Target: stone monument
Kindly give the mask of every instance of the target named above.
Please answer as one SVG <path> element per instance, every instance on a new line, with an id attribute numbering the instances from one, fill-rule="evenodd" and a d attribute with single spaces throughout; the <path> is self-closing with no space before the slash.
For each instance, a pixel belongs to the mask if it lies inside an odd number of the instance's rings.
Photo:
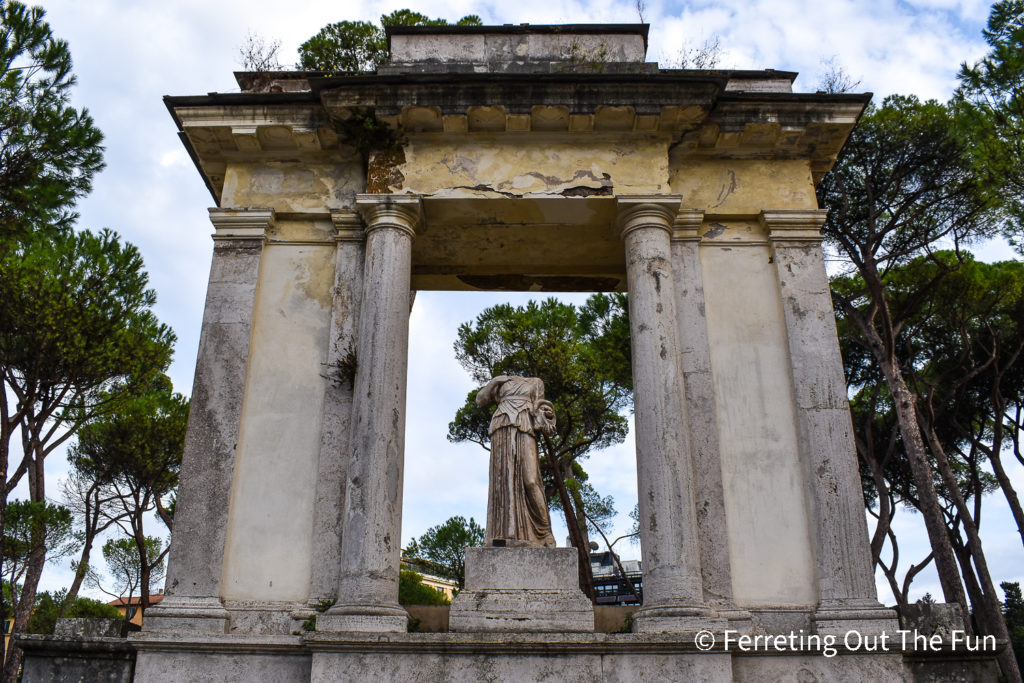
<path id="1" fill-rule="evenodd" d="M 389 27 L 390 63 L 374 73 L 346 75 L 303 72 L 237 73 L 242 92 L 166 98 L 166 105 L 212 199 L 213 253 L 165 592 L 135 638 L 137 681 L 256 680 L 499 680 L 626 681 L 904 680 L 904 652 L 842 648 L 835 658 L 808 651 L 739 651 L 720 642 L 725 632 L 755 635 L 877 633 L 897 628 L 895 614 L 877 601 L 846 393 L 823 257 L 815 184 L 832 165 L 871 95 L 792 92 L 795 73 L 770 70 L 666 70 L 645 61 L 648 27 L 644 25 Z M 629 634 L 588 633 L 572 619 L 557 631 L 407 633 L 407 613 L 398 603 L 409 310 L 413 290 L 629 291 L 644 602 Z M 554 560 L 534 584 L 492 573 L 476 590 L 570 590 L 569 568 Z M 706 651 L 694 634 L 706 630 L 719 640 Z"/>
<path id="2" fill-rule="evenodd" d="M 578 585 L 578 555 L 573 548 L 555 548 L 539 464 L 536 433 L 554 434 L 556 419 L 552 404 L 544 398 L 544 385 L 541 379 L 500 375 L 494 378 L 477 393 L 477 406 L 497 404 L 489 428 L 491 442 L 486 533 L 484 548 L 466 548 L 466 587 L 453 601 L 450 616 L 450 630 L 457 632 L 494 631 L 561 632 L 594 631 L 593 606 Z"/>

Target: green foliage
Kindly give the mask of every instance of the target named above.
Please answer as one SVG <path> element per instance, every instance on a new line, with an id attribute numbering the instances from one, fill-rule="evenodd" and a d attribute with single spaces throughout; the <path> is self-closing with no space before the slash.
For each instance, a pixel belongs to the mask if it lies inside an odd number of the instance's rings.
<path id="1" fill-rule="evenodd" d="M 480 385 L 499 375 L 541 377 L 545 384 L 545 397 L 553 403 L 557 419 L 557 433 L 540 445 L 545 456 L 566 464 L 591 451 L 622 442 L 626 436 L 627 420 L 619 413 L 630 404 L 629 386 L 624 386 L 624 358 L 628 358 L 628 351 L 621 350 L 611 359 L 602 352 L 622 339 L 606 340 L 602 334 L 611 326 L 602 324 L 613 316 L 601 313 L 593 297 L 581 310 L 552 298 L 540 303 L 531 301 L 523 308 L 505 304 L 489 308 L 480 314 L 474 324 L 461 324 L 455 344 L 456 357 Z M 449 427 L 449 441 L 470 441 L 487 444 L 491 409 L 476 406 L 473 390 Z"/>
<path id="2" fill-rule="evenodd" d="M 449 25 L 446 19 L 431 19 L 425 15 L 406 9 L 401 9 L 380 17 L 380 27 L 366 21 L 343 21 L 327 25 L 299 47 L 300 68 L 308 70 L 339 74 L 374 71 L 388 61 L 389 56 L 385 27 L 394 26 Z M 480 17 L 474 15 L 467 15 L 458 21 L 456 25 L 481 25 Z"/>
<path id="3" fill-rule="evenodd" d="M 110 594 L 129 598 L 141 592 L 143 576 L 140 554 L 134 539 L 126 538 L 110 539 L 104 544 L 102 550 L 109 572 L 115 583 L 116 589 Z M 161 538 L 145 537 L 145 544 L 147 558 L 161 558 L 163 544 Z M 149 579 L 149 590 L 153 591 L 163 579 L 164 564 L 162 557 L 151 569 Z"/>
<path id="4" fill-rule="evenodd" d="M 623 293 L 604 294 L 600 293 L 591 296 L 579 312 L 580 325 L 585 332 L 594 355 L 601 359 L 601 364 L 610 381 L 631 392 L 633 379 L 632 374 L 630 328 L 628 312 L 628 296 Z"/>
<path id="5" fill-rule="evenodd" d="M 1019 582 L 1005 582 L 1000 584 L 1005 596 L 1003 611 L 1010 637 L 1012 649 L 1019 664 L 1024 663 L 1024 601 Z"/>
<path id="6" fill-rule="evenodd" d="M 303 43 L 299 49 L 300 60 L 299 65 L 302 69 L 332 73 L 355 73 L 375 70 L 387 61 L 387 46 L 383 31 L 372 23 L 361 21 L 342 21 L 323 27 L 320 32 Z"/>
<path id="7" fill-rule="evenodd" d="M 13 593 L 11 585 L 6 579 L 0 580 L 0 618 L 5 620 L 14 616 L 13 603 Z"/>
<path id="8" fill-rule="evenodd" d="M 0 365 L 7 386 L 18 396 L 23 420 L 41 424 L 49 419 L 73 429 L 109 400 L 111 387 L 147 381 L 169 365 L 175 336 L 167 326 L 160 324 L 150 310 L 157 297 L 149 288 L 140 252 L 108 229 L 96 234 L 85 232 L 31 237 L 0 258 Z"/>
<path id="9" fill-rule="evenodd" d="M 124 618 L 115 606 L 87 598 L 76 598 L 69 601 L 66 596 L 66 590 L 60 590 L 53 593 L 44 591 L 37 594 L 33 610 L 26 629 L 26 633 L 46 635 L 53 634 L 57 618 L 96 618 L 119 619 Z"/>
<path id="10" fill-rule="evenodd" d="M 93 175 L 102 168 L 102 136 L 87 112 L 69 106 L 70 89 L 74 82 L 71 58 L 66 42 L 54 38 L 41 7 L 30 8 L 18 2 L 0 0 L 0 179 L 0 249 L 9 248 L 12 235 L 20 237 L 43 226 L 68 226 L 75 217 L 72 207 L 74 201 L 89 192 Z"/>
<path id="11" fill-rule="evenodd" d="M 84 425 L 79 432 L 78 442 L 68 454 L 72 466 L 90 480 L 108 485 L 111 493 L 124 503 L 127 513 L 144 512 L 163 505 L 163 499 L 171 494 L 177 485 L 183 451 L 189 407 L 189 400 L 173 391 L 169 378 L 161 374 L 153 378 L 148 391 L 118 401 L 114 410 Z"/>
<path id="12" fill-rule="evenodd" d="M 388 124 L 377 119 L 373 113 L 366 111 L 354 111 L 349 117 L 338 122 L 339 131 L 347 143 L 359 151 L 364 160 L 369 160 L 371 152 L 396 152 L 401 148 L 402 140 L 398 133 Z M 345 359 L 345 364 L 339 361 L 338 371 L 340 376 L 350 369 L 349 364 L 354 368 L 357 360 L 351 349 Z"/>
<path id="13" fill-rule="evenodd" d="M 998 485 L 990 473 L 972 470 L 969 458 L 983 455 L 985 438 L 991 439 L 997 421 L 1003 420 L 1004 406 L 1024 396 L 1024 376 L 1017 351 L 1024 343 L 1024 264 L 1016 261 L 988 264 L 950 252 L 940 252 L 889 270 L 884 281 L 889 309 L 903 322 L 897 346 L 900 364 L 917 394 L 923 398 L 924 419 L 932 425 L 946 453 L 966 457 L 956 463 L 963 477 L 978 479 L 966 485 L 966 491 L 990 492 Z M 915 487 L 903 457 L 891 399 L 867 349 L 851 335 L 848 320 L 840 319 L 840 337 L 849 385 L 857 391 L 851 403 L 862 456 L 865 448 L 877 454 L 886 467 L 886 478 L 906 501 L 916 498 Z M 864 290 L 859 278 L 833 278 L 833 289 L 842 297 Z M 865 487 L 869 503 L 875 502 L 878 491 L 865 470 Z"/>
<path id="14" fill-rule="evenodd" d="M 51 558 L 60 556 L 71 539 L 72 523 L 71 512 L 66 508 L 54 504 L 24 500 L 7 501 L 4 511 L 5 526 L 2 541 L 2 569 L 0 573 L 7 587 L 19 585 L 34 554 L 45 555 L 49 549 Z M 5 603 L 8 598 L 9 587 L 4 596 Z M 10 597 L 17 600 L 16 595 Z"/>
<path id="15" fill-rule="evenodd" d="M 987 27 L 982 33 L 991 49 L 984 58 L 972 66 L 963 63 L 959 76 L 961 85 L 957 93 L 957 102 L 966 118 L 965 129 L 978 158 L 977 170 L 980 182 L 1004 189 L 1009 210 L 1015 219 L 1006 224 L 1006 232 L 1019 250 L 1024 250 L 1024 115 L 1024 0 L 1001 0 L 993 5 Z"/>
<path id="16" fill-rule="evenodd" d="M 422 583 L 422 576 L 414 571 L 401 568 L 399 582 L 399 604 L 404 605 L 448 605 L 450 601 L 445 594 Z"/>
<path id="17" fill-rule="evenodd" d="M 336 599 L 321 599 L 312 606 L 316 613 L 323 613 L 325 612 L 336 603 Z M 304 620 L 301 626 L 301 630 L 305 632 L 316 632 L 317 614 L 313 614 L 308 619 Z"/>
<path id="18" fill-rule="evenodd" d="M 633 628 L 634 616 L 635 612 L 631 611 L 626 614 L 624 619 L 622 627 L 620 627 L 619 632 L 622 633 L 631 633 Z"/>
<path id="19" fill-rule="evenodd" d="M 869 105 L 833 168 L 818 185 L 819 203 L 830 211 L 823 232 L 827 240 L 859 269 L 876 268 L 881 270 L 908 261 L 939 239 L 950 238 L 961 241 L 992 231 L 987 211 L 995 201 L 994 193 L 976 185 L 970 146 L 959 135 L 953 110 L 935 101 L 920 102 L 914 96 L 888 96 L 879 107 Z"/>
<path id="20" fill-rule="evenodd" d="M 432 527 L 418 539 L 414 539 L 407 548 L 403 549 L 402 556 L 408 559 L 425 559 L 433 563 L 432 569 L 439 575 L 457 582 L 459 589 L 464 588 L 465 576 L 464 553 L 466 547 L 477 547 L 484 544 L 484 530 L 472 517 L 467 521 L 463 516 L 454 516 L 441 525 Z"/>
<path id="21" fill-rule="evenodd" d="M 589 476 L 578 462 L 572 462 L 572 476 L 565 479 L 565 484 L 573 501 L 582 503 L 586 519 L 592 526 L 597 526 L 607 532 L 607 524 L 612 521 L 617 514 L 612 496 L 601 496 L 588 481 Z M 549 501 L 549 505 L 552 510 L 564 511 L 561 501 L 557 496 L 552 496 Z"/>

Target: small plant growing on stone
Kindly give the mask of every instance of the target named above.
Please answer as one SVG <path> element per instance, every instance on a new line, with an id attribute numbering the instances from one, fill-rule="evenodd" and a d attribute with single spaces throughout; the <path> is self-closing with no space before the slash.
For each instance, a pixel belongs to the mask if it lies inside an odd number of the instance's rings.
<path id="1" fill-rule="evenodd" d="M 336 599 L 331 598 L 329 599 L 325 598 L 318 601 L 312 606 L 315 611 L 319 613 L 323 613 L 332 607 L 336 603 Z"/>
<path id="2" fill-rule="evenodd" d="M 628 612 L 624 619 L 623 626 L 619 630 L 620 633 L 632 633 L 633 622 L 634 618 L 634 612 Z"/>
<path id="3" fill-rule="evenodd" d="M 590 71 L 598 73 L 603 73 L 609 60 L 607 45 L 602 41 L 595 49 L 591 51 L 584 48 L 578 39 L 574 39 L 565 52 L 565 59 L 569 62 L 568 71 Z"/>
<path id="4" fill-rule="evenodd" d="M 350 390 L 354 388 L 354 382 L 358 364 L 357 357 L 350 343 L 347 349 L 334 363 L 329 366 L 329 371 L 326 377 L 331 380 L 341 385 L 347 384 Z"/>
<path id="5" fill-rule="evenodd" d="M 371 153 L 395 152 L 402 148 L 402 140 L 399 132 L 386 123 L 378 119 L 373 111 L 353 111 L 348 118 L 338 121 L 337 128 L 347 143 L 361 153 L 364 159 L 368 159 Z"/>

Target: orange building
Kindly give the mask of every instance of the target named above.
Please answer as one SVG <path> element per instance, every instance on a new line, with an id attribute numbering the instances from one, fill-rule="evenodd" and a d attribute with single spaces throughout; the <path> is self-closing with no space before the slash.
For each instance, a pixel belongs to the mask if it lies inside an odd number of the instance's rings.
<path id="1" fill-rule="evenodd" d="M 108 603 L 118 609 L 122 615 L 126 615 L 130 623 L 141 627 L 143 615 L 143 611 L 141 607 L 141 596 L 135 596 L 129 599 L 123 598 L 119 598 Z M 158 604 L 164 599 L 162 589 L 159 593 L 150 595 L 150 607 Z"/>

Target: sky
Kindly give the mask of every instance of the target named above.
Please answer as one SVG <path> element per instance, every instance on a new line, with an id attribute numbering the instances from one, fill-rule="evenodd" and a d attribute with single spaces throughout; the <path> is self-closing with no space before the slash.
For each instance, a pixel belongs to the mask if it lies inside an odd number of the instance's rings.
<path id="1" fill-rule="evenodd" d="M 69 42 L 78 83 L 72 98 L 77 106 L 88 108 L 105 137 L 107 167 L 95 180 L 93 193 L 79 204 L 81 228 L 111 227 L 140 248 L 158 298 L 155 313 L 176 331 L 179 340 L 170 374 L 178 391 L 190 394 L 212 247 L 207 209 L 214 202 L 180 142 L 161 97 L 238 91 L 232 72 L 240 68 L 239 49 L 249 32 L 281 41 L 280 60 L 287 67 L 297 61 L 297 47 L 326 24 L 342 20 L 374 20 L 402 7 L 454 21 L 466 14 L 478 14 L 485 24 L 632 23 L 639 19 L 636 3 L 608 0 L 520 0 L 516 3 L 457 0 L 394 3 L 242 0 L 146 2 L 135 0 L 67 0 L 42 3 L 55 35 Z M 980 36 L 990 8 L 985 0 L 739 0 L 680 2 L 647 1 L 642 18 L 651 25 L 648 61 L 671 62 L 683 51 L 717 37 L 722 48 L 721 67 L 798 71 L 795 91 L 814 91 L 828 59 L 841 66 L 879 101 L 893 92 L 943 100 L 953 92 L 960 62 L 977 60 L 987 49 Z M 407 541 L 457 513 L 484 523 L 488 455 L 476 444 L 452 445 L 445 440 L 447 425 L 473 385 L 453 356 L 452 345 L 458 325 L 474 318 L 485 307 L 503 302 L 526 303 L 528 295 L 430 292 L 418 295 L 411 318 L 403 541 Z M 623 445 L 592 455 L 586 466 L 598 491 L 614 497 L 620 513 L 613 536 L 627 532 L 637 491 L 632 436 Z M 987 503 L 982 535 L 996 580 L 1024 580 L 1024 555 L 1004 502 L 994 496 Z M 897 521 L 903 555 L 916 561 L 928 553 L 923 528 L 917 515 L 902 514 Z M 58 588 L 71 582 L 67 566 L 48 567 L 42 588 Z M 924 573 L 916 580 L 914 595 L 939 592 L 934 574 Z M 53 455 L 46 468 L 49 483 L 63 476 L 67 462 Z M 998 246 L 985 247 L 978 255 L 988 260 L 1010 256 Z M 624 557 L 636 557 L 639 549 L 622 540 L 616 547 Z M 881 600 L 892 603 L 887 586 L 879 581 Z M 1024 474 L 1016 472 L 1017 490 L 1024 489 Z M 582 303 L 584 294 L 568 298 Z"/>

